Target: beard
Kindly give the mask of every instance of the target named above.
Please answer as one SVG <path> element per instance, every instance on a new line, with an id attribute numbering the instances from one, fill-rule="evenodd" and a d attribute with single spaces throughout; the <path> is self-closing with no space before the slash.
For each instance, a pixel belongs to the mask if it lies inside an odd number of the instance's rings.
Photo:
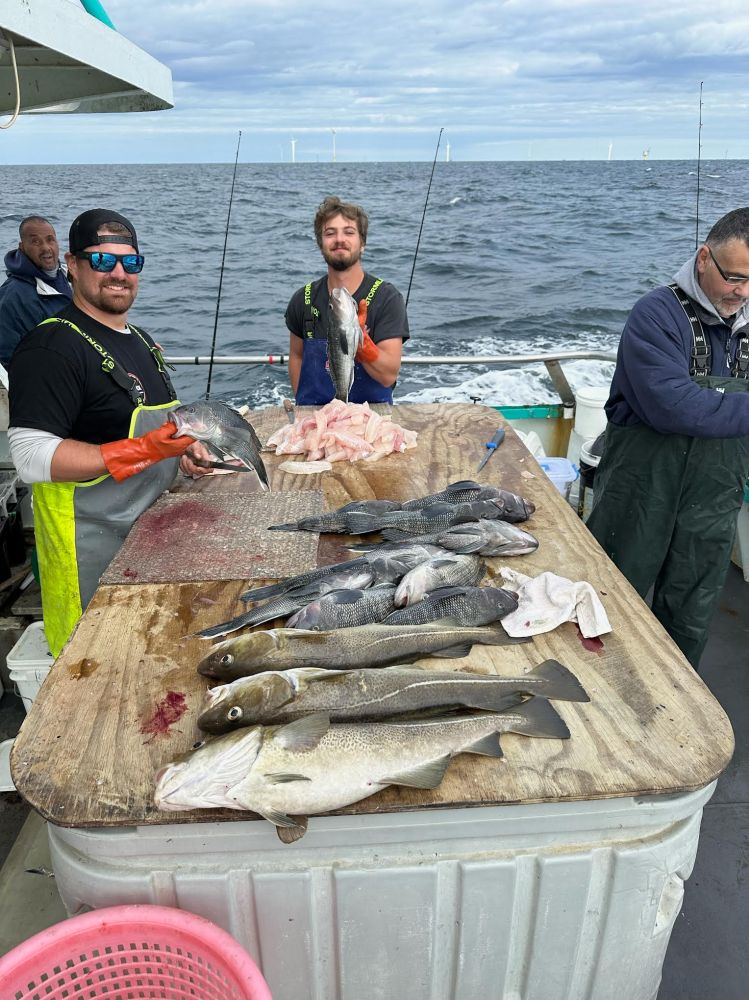
<path id="1" fill-rule="evenodd" d="M 323 256 L 328 266 L 336 271 L 343 271 L 347 270 L 357 263 L 361 257 L 361 251 L 351 251 L 350 253 L 342 255 L 337 251 L 330 252 L 323 251 Z"/>

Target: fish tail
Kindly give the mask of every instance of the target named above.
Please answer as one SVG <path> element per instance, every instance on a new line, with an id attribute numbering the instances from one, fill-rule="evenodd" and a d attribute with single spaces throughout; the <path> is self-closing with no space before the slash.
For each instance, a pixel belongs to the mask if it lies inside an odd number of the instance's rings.
<path id="1" fill-rule="evenodd" d="M 254 602 L 268 598 L 277 596 L 285 592 L 287 588 L 285 583 L 278 583 L 249 590 L 241 594 L 239 599 L 246 603 L 251 601 Z"/>
<path id="2" fill-rule="evenodd" d="M 364 512 L 353 512 L 346 515 L 346 523 L 347 533 L 352 534 L 364 534 L 374 532 L 380 529 L 380 520 L 374 515 Z"/>
<path id="3" fill-rule="evenodd" d="M 475 641 L 488 645 L 509 645 L 527 641 L 530 637 L 510 637 L 500 622 L 489 625 L 481 627 L 482 637 Z"/>
<path id="4" fill-rule="evenodd" d="M 544 661 L 529 672 L 529 676 L 546 681 L 538 693 L 551 700 L 558 700 L 584 702 L 590 701 L 588 694 L 574 675 L 564 666 L 556 660 L 550 659 Z"/>
<path id="5" fill-rule="evenodd" d="M 553 707 L 543 698 L 533 697 L 513 711 L 516 721 L 512 726 L 510 731 L 540 738 L 568 739 L 570 735 L 568 727 Z"/>
<path id="6" fill-rule="evenodd" d="M 195 636 L 207 639 L 211 639 L 237 630 L 247 625 L 259 624 L 270 619 L 261 615 L 257 618 L 258 612 L 258 608 L 253 611 L 243 614 L 228 621 L 205 629 L 195 633 Z"/>

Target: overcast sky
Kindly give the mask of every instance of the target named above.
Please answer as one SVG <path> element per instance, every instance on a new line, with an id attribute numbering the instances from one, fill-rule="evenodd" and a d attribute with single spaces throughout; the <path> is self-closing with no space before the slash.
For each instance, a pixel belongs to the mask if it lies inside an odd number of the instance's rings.
<path id="1" fill-rule="evenodd" d="M 53 162 L 196 162 L 233 160 L 238 130 L 243 130 L 241 161 L 289 161 L 295 137 L 297 162 L 331 160 L 335 141 L 337 160 L 431 160 L 441 126 L 445 128 L 440 154 L 456 160 L 607 159 L 638 159 L 647 148 L 652 159 L 696 157 L 700 82 L 704 80 L 702 154 L 706 158 L 749 158 L 749 9 L 734 0 L 625 0 L 396 0 L 351 5 L 317 0 L 102 0 L 120 33 L 170 67 L 174 82 L 175 110 L 161 113 L 95 116 L 27 116 L 0 137 L 0 161 L 8 163 Z"/>

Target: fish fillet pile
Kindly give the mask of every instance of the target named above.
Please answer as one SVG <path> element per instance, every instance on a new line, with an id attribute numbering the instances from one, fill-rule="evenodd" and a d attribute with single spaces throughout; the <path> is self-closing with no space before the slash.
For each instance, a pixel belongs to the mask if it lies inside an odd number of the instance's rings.
<path id="1" fill-rule="evenodd" d="M 304 455 L 307 462 L 372 461 L 416 446 L 417 432 L 406 429 L 391 420 L 372 411 L 366 402 L 362 404 L 346 403 L 335 399 L 309 415 L 296 419 L 294 423 L 285 425 L 275 432 L 265 444 L 265 450 L 274 450 L 277 455 L 285 454 Z"/>

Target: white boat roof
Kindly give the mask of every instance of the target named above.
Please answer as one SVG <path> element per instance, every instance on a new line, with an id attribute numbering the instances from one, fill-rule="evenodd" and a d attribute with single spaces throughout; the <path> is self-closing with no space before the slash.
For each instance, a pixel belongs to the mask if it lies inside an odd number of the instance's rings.
<path id="1" fill-rule="evenodd" d="M 90 14 L 75 0 L 5 0 L 0 11 L 0 115 L 12 114 L 16 104 L 16 86 L 7 37 L 12 39 L 15 49 L 21 92 L 21 113 L 90 113 L 164 110 L 173 107 L 171 71 L 110 27 Z"/>

